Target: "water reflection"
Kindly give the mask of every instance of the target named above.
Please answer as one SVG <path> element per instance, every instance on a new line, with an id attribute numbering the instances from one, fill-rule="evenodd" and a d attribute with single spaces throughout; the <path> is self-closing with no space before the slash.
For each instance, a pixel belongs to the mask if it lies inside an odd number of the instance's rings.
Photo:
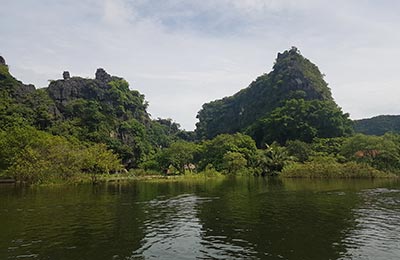
<path id="1" fill-rule="evenodd" d="M 360 192 L 360 196 L 363 200 L 361 207 L 354 210 L 354 214 L 356 218 L 357 225 L 343 241 L 348 246 L 348 251 L 341 259 L 357 259 L 361 260 L 366 259 L 382 260 L 391 259 L 400 259 L 400 189 L 395 189 L 379 188 L 377 189 L 370 189 Z"/>
<path id="2" fill-rule="evenodd" d="M 160 259 L 160 255 L 164 259 L 225 259 L 234 257 L 239 258 L 249 256 L 253 253 L 248 246 L 246 247 L 227 243 L 225 236 L 205 236 L 205 231 L 198 216 L 199 208 L 205 203 L 211 203 L 220 198 L 216 197 L 200 197 L 193 194 L 186 194 L 167 199 L 159 198 L 146 202 L 145 213 L 152 217 L 145 221 L 146 233 L 142 246 L 132 254 L 131 259 Z M 247 244 L 246 241 L 237 240 L 236 243 L 242 243 Z"/>
<path id="3" fill-rule="evenodd" d="M 0 259 L 54 259 L 61 260 L 80 259 L 84 260 L 137 259 L 288 259 L 303 260 L 338 259 L 376 259 L 395 260 L 400 259 L 400 185 L 397 181 L 372 180 L 288 180 L 253 178 L 224 179 L 175 182 L 137 182 L 125 185 L 115 184 L 93 187 L 89 185 L 25 188 L 10 186 L 0 186 Z"/>

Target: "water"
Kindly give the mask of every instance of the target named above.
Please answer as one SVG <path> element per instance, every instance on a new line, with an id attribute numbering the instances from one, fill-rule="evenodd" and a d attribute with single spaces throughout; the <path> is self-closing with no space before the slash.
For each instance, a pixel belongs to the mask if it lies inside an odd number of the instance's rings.
<path id="1" fill-rule="evenodd" d="M 319 260 L 328 259 L 390 260 L 400 259 L 400 182 L 393 180 L 314 181 L 306 180 L 270 180 L 259 178 L 238 178 L 171 182 L 139 182 L 127 184 L 90 185 L 22 188 L 11 185 L 0 185 L 0 259 L 55 259 L 59 260 L 90 259 L 271 259 Z"/>

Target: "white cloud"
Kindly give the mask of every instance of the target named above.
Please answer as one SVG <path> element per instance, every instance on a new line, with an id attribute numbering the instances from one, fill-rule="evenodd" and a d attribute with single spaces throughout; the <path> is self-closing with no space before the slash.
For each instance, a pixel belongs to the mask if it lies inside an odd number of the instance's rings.
<path id="1" fill-rule="evenodd" d="M 129 25 L 129 22 L 133 20 L 135 17 L 133 10 L 134 9 L 130 9 L 128 5 L 122 0 L 104 0 L 104 9 L 103 7 L 104 13 L 103 18 L 106 23 L 116 26 L 125 26 Z"/>

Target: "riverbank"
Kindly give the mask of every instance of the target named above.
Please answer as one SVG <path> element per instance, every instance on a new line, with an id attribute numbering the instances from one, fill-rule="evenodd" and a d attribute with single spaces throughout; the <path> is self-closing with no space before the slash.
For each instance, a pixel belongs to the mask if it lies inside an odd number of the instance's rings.
<path id="1" fill-rule="evenodd" d="M 196 181 L 207 181 L 207 180 L 223 178 L 234 177 L 234 175 L 225 175 L 221 174 L 213 176 L 208 176 L 204 174 L 171 175 L 154 175 L 156 174 L 138 176 L 122 174 L 102 175 L 98 176 L 97 180 L 93 181 L 89 176 L 79 174 L 72 179 L 66 180 L 58 180 L 50 182 L 30 184 L 36 186 L 71 185 L 90 184 L 120 183 L 139 182 L 158 182 L 162 183 L 167 182 Z M 305 179 L 303 180 L 312 179 L 339 180 L 354 179 L 396 179 L 400 178 L 398 175 L 387 173 L 376 175 L 372 173 L 364 176 L 348 174 L 344 175 L 340 175 L 329 173 L 322 174 L 316 173 L 301 174 L 297 171 L 290 174 L 286 173 L 278 176 L 260 177 L 249 175 L 249 177 L 259 178 L 288 179 Z M 12 179 L 0 179 L 0 185 L 5 184 L 21 184 Z"/>
<path id="2" fill-rule="evenodd" d="M 7 184 L 11 183 L 15 183 L 16 182 L 15 179 L 7 178 L 3 178 L 5 179 L 0 178 L 0 184 L 5 183 L 9 183 Z"/>
<path id="3" fill-rule="evenodd" d="M 320 162 L 310 161 L 312 162 L 301 163 L 297 163 L 291 164 L 283 168 L 282 173 L 279 175 L 284 178 L 311 178 L 330 179 L 334 178 L 345 179 L 357 179 L 390 178 L 399 178 L 399 175 L 395 174 L 395 173 L 378 170 L 368 165 L 354 162 L 342 163 L 338 163 L 334 161 L 328 161 Z"/>
<path id="4" fill-rule="evenodd" d="M 79 173 L 74 175 L 67 179 L 52 179 L 45 182 L 35 183 L 30 185 L 38 185 L 42 186 L 51 185 L 59 185 L 70 184 L 74 185 L 81 184 L 87 184 L 91 183 L 93 184 L 137 181 L 168 182 L 178 181 L 185 180 L 200 180 L 225 177 L 227 176 L 215 171 L 206 171 L 198 173 L 189 173 L 182 175 L 167 175 L 155 172 L 147 172 L 143 170 L 134 170 L 127 173 L 109 174 L 102 174 L 92 175 L 83 173 Z M 20 184 L 15 179 L 9 178 L 0 178 L 0 184 L 4 183 L 5 184 Z"/>

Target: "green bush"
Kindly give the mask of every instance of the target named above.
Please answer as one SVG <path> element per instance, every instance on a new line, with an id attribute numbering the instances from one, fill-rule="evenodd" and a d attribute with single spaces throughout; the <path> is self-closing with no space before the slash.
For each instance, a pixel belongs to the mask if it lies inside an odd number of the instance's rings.
<path id="1" fill-rule="evenodd" d="M 394 175 L 376 169 L 366 164 L 359 163 L 355 162 L 350 162 L 342 164 L 337 162 L 331 157 L 324 158 L 319 158 L 319 159 L 304 163 L 296 163 L 285 166 L 281 174 L 282 177 L 291 178 L 378 178 L 393 177 Z"/>
<path id="2" fill-rule="evenodd" d="M 69 180 L 73 179 L 78 173 L 83 173 L 89 175 L 94 183 L 98 175 L 116 172 L 122 169 L 121 163 L 117 156 L 107 149 L 106 145 L 102 144 L 84 144 L 58 136 L 54 136 L 50 134 L 30 127 L 24 128 L 15 127 L 17 128 L 11 128 L 6 131 L 0 132 L 0 163 L 1 169 L 6 176 L 13 177 L 17 181 L 28 183 L 44 183 Z"/>

